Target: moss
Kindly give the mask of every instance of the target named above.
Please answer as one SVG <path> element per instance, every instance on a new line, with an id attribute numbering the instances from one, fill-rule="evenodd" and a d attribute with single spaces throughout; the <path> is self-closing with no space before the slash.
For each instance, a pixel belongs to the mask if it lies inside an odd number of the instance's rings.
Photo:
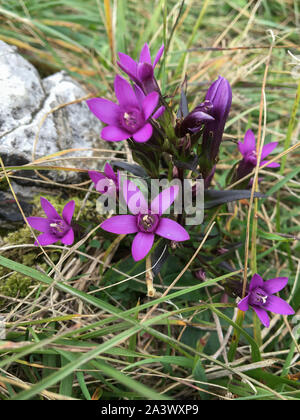
<path id="1" fill-rule="evenodd" d="M 33 284 L 33 280 L 30 278 L 23 275 L 19 273 L 12 273 L 10 276 L 5 278 L 3 284 L 1 281 L 0 286 L 0 294 L 7 296 L 23 298 L 27 296 L 30 290 L 30 288 Z"/>
<path id="2" fill-rule="evenodd" d="M 32 239 L 32 237 L 30 229 L 26 226 L 25 226 L 13 232 L 9 232 L 7 236 L 3 238 L 3 242 L 6 244 L 17 245 L 22 244 L 31 243 Z"/>
<path id="3" fill-rule="evenodd" d="M 19 273 L 13 273 L 9 270 L 0 266 L 0 294 L 5 296 L 23 298 L 28 295 L 33 285 L 38 284 L 34 280 Z M 17 247 L 5 252 L 6 257 L 30 267 L 34 267 L 38 263 L 42 268 L 47 269 L 47 265 L 42 262 L 43 260 L 38 249 L 32 249 Z M 26 225 L 15 231 L 8 233 L 2 240 L 5 245 L 20 245 L 33 243 L 33 238 L 30 230 Z M 57 210 L 59 214 L 62 214 L 63 209 L 67 202 L 71 200 L 75 200 L 75 207 L 74 220 L 81 206 L 83 197 L 78 196 L 65 198 L 58 194 L 55 196 L 48 194 L 42 194 Z M 98 220 L 99 216 L 96 211 L 96 197 L 95 200 L 87 201 L 80 217 L 79 222 L 94 222 Z M 40 197 L 36 196 L 33 200 L 34 208 L 32 216 L 46 217 L 40 205 Z M 60 252 L 56 250 L 50 253 L 51 259 L 55 264 L 59 260 Z M 0 300 L 0 310 L 5 300 Z"/>

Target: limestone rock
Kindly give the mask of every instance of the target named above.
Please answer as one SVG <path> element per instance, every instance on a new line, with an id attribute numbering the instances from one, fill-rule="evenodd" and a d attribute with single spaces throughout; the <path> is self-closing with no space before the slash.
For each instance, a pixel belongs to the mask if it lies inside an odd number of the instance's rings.
<path id="1" fill-rule="evenodd" d="M 85 101 L 64 106 L 49 114 L 52 109 L 84 97 L 87 93 L 80 84 L 63 71 L 41 80 L 36 69 L 18 53 L 16 49 L 0 41 L 0 154 L 6 166 L 18 165 L 32 162 L 34 148 L 35 148 L 34 159 L 43 157 L 63 150 L 77 148 L 93 148 L 108 149 L 110 144 L 100 139 L 101 122 L 89 111 Z M 96 155 L 90 150 L 84 150 L 61 156 L 69 160 L 55 161 L 51 165 L 91 169 L 102 169 L 105 159 L 104 153 L 97 159 L 84 159 Z M 79 181 L 81 177 L 77 172 L 55 171 L 48 171 L 47 176 L 57 182 L 70 183 Z M 30 176 L 35 177 L 33 171 Z M 71 159 L 78 156 L 80 159 Z M 30 175 L 26 171 L 26 176 Z M 47 117 L 44 121 L 45 114 Z"/>

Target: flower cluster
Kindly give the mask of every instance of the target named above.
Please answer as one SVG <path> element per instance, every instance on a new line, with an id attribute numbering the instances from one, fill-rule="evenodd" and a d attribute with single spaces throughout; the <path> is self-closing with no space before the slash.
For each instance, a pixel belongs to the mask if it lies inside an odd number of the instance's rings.
<path id="1" fill-rule="evenodd" d="M 187 227 L 187 211 L 184 207 L 181 213 L 174 211 L 170 217 L 164 217 L 175 206 L 177 199 L 182 202 L 185 195 L 184 182 L 187 177 L 193 182 L 191 204 L 197 203 L 196 198 L 199 191 L 197 181 L 202 181 L 208 198 L 204 208 L 210 208 L 240 199 L 250 198 L 249 185 L 251 174 L 258 164 L 275 169 L 281 165 L 265 159 L 277 148 L 278 142 L 267 143 L 259 152 L 253 131 L 247 131 L 243 142 L 238 142 L 238 150 L 242 156 L 239 162 L 233 166 L 226 179 L 228 183 L 234 183 L 246 188 L 232 191 L 211 189 L 218 166 L 225 128 L 232 105 L 232 89 L 228 80 L 221 76 L 212 82 L 194 109 L 189 109 L 184 83 L 180 88 L 180 106 L 176 105 L 174 98 L 168 103 L 168 96 L 162 93 L 155 75 L 156 68 L 164 52 L 163 44 L 152 60 L 147 42 L 143 47 L 137 61 L 125 54 L 119 53 L 118 66 L 130 80 L 118 75 L 114 79 L 115 102 L 99 96 L 88 100 L 87 104 L 92 113 L 105 125 L 101 131 L 101 138 L 110 142 L 127 141 L 136 165 L 118 162 L 106 163 L 103 172 L 87 171 L 96 191 L 108 202 L 112 197 L 121 205 L 122 199 L 130 214 L 114 210 L 112 215 L 101 223 L 102 230 L 116 235 L 132 235 L 131 253 L 134 261 L 140 261 L 150 256 L 154 246 L 159 240 L 168 245 L 170 253 L 176 253 L 178 249 L 185 252 L 188 258 L 192 257 L 202 232 L 199 226 Z M 283 300 L 275 295 L 287 285 L 288 279 L 284 277 L 275 278 L 266 282 L 256 273 L 250 283 L 246 296 L 237 304 L 240 310 L 247 311 L 251 306 L 265 327 L 271 325 L 267 311 L 287 315 L 293 314 L 293 309 Z M 41 205 L 47 217 L 31 217 L 27 219 L 30 226 L 42 232 L 35 245 L 49 245 L 59 241 L 66 245 L 71 245 L 74 241 L 74 227 L 72 220 L 75 205 L 73 201 L 67 202 L 61 217 L 52 205 L 46 199 L 41 197 Z M 144 179 L 147 190 L 151 190 L 147 181 L 154 178 L 160 180 L 179 181 L 182 188 L 174 185 L 165 188 L 148 202 L 145 191 L 130 180 L 123 180 L 120 169 L 125 168 L 127 172 Z M 196 280 L 205 281 L 208 272 L 206 264 L 202 267 L 193 267 Z M 229 270 L 226 260 L 227 249 L 216 254 L 218 260 L 224 257 L 221 268 Z"/>

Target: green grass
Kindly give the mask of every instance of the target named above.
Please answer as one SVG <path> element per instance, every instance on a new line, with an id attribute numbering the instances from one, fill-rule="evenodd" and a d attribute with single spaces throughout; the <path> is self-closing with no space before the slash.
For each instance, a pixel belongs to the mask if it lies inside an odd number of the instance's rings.
<path id="1" fill-rule="evenodd" d="M 300 396 L 299 341 L 295 335 L 296 320 L 273 315 L 271 329 L 260 329 L 249 312 L 244 320 L 236 319 L 235 298 L 229 298 L 229 303 L 220 303 L 226 281 L 243 279 L 248 211 L 257 210 L 257 223 L 250 222 L 250 275 L 256 264 L 260 274 L 266 279 L 278 276 L 289 276 L 289 285 L 280 296 L 290 301 L 296 313 L 300 312 L 300 233 L 299 118 L 299 81 L 293 78 L 290 52 L 299 56 L 299 6 L 297 0 L 227 1 L 125 0 L 112 1 L 82 0 L 12 0 L 0 2 L 0 39 L 17 46 L 23 55 L 35 65 L 43 77 L 62 69 L 66 70 L 93 94 L 113 99 L 113 79 L 117 71 L 116 52 L 121 51 L 136 57 L 144 42 L 148 41 L 154 53 L 164 40 L 168 51 L 158 72 L 163 92 L 174 96 L 173 101 L 179 101 L 179 85 L 187 75 L 189 108 L 202 101 L 209 83 L 220 74 L 229 80 L 233 89 L 233 104 L 226 130 L 216 177 L 217 186 L 225 189 L 227 173 L 239 157 L 236 145 L 249 127 L 258 134 L 263 79 L 272 38 L 268 30 L 272 29 L 276 36 L 265 87 L 267 116 L 264 129 L 265 142 L 279 141 L 278 153 L 285 153 L 279 160 L 282 164 L 280 172 L 265 168 L 261 171 L 264 179 L 259 188 L 267 197 L 258 201 L 257 207 L 249 208 L 249 202 L 239 202 L 206 213 L 205 229 L 213 219 L 216 224 L 192 265 L 179 276 L 200 243 L 195 243 L 191 249 L 180 249 L 154 280 L 159 296 L 152 300 L 146 297 L 145 266 L 143 262 L 135 265 L 129 255 L 130 239 L 124 237 L 117 248 L 110 248 L 112 238 L 96 228 L 100 221 L 86 221 L 86 228 L 95 228 L 91 236 L 67 250 L 55 245 L 38 250 L 32 246 L 33 240 L 21 244 L 14 239 L 0 243 L 1 283 L 8 274 L 33 280 L 26 295 L 0 296 L 0 311 L 7 319 L 7 341 L 0 341 L 0 399 L 171 399 L 298 400 Z M 95 195 L 89 195 L 87 186 L 75 187 L 67 185 L 58 190 L 69 196 L 76 194 L 87 198 L 87 209 L 95 205 Z M 41 161 L 26 167 L 5 168 L 14 171 L 11 180 L 22 169 L 42 169 Z M 201 284 L 194 276 L 194 270 L 205 268 L 207 280 Z M 24 264 L 24 256 L 36 252 L 36 259 L 29 265 Z M 222 248 L 233 250 L 225 257 L 217 251 Z M 223 264 L 230 264 L 234 273 L 229 274 Z M 128 153 L 119 143 L 117 151 Z M 5 174 L 1 170 L 0 178 L 5 184 Z M 239 340 L 231 341 L 234 331 Z M 109 15 L 116 19 L 109 23 Z M 58 162 L 51 169 L 57 171 Z"/>

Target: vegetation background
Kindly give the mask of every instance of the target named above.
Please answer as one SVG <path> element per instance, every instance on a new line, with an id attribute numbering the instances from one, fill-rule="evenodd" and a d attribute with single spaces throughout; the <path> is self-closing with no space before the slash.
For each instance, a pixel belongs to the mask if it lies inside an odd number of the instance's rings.
<path id="1" fill-rule="evenodd" d="M 254 204 L 246 200 L 220 208 L 206 221 L 206 228 L 215 220 L 214 238 L 208 238 L 197 256 L 200 268 L 205 264 L 206 280 L 202 282 L 196 279 L 187 262 L 173 257 L 154 280 L 161 297 L 151 300 L 146 297 L 144 264 L 134 265 L 128 255 L 129 241 L 118 238 L 113 242 L 98 229 L 101 219 L 96 210 L 96 196 L 90 193 L 88 184 L 58 187 L 49 191 L 49 199 L 61 210 L 67 196 L 77 199 L 77 218 L 90 233 L 68 250 L 56 245 L 40 250 L 34 249 L 31 231 L 25 226 L 12 233 L 0 232 L 0 310 L 6 322 L 6 340 L 0 341 L 0 399 L 9 399 L 228 399 L 247 400 L 254 399 L 287 400 L 300 399 L 300 386 L 298 318 L 273 316 L 270 329 L 261 329 L 250 313 L 243 322 L 236 314 L 234 298 L 220 304 L 221 293 L 218 284 L 231 277 L 241 277 L 249 256 L 249 278 L 256 270 L 266 279 L 278 276 L 289 276 L 289 286 L 282 295 L 300 315 L 300 292 L 299 145 L 300 55 L 299 40 L 300 0 L 152 0 L 8 0 L 0 2 L 0 39 L 18 47 L 20 52 L 37 67 L 43 77 L 64 69 L 83 84 L 93 96 L 104 96 L 113 100 L 113 78 L 119 70 L 115 63 L 119 50 L 136 58 L 146 40 L 154 53 L 165 42 L 166 52 L 158 73 L 163 93 L 178 101 L 178 85 L 187 77 L 190 108 L 203 99 L 207 87 L 220 74 L 229 80 L 233 89 L 233 104 L 226 130 L 216 181 L 224 189 L 226 176 L 239 155 L 235 142 L 242 139 L 248 127 L 257 134 L 261 129 L 266 142 L 279 141 L 277 159 L 281 164 L 280 171 L 262 169 L 263 181 L 260 188 L 268 197 Z M 2 167 L 0 172 L 1 188 L 9 188 L 8 178 L 19 175 Z M 131 158 L 123 142 L 110 152 L 124 160 Z M 214 253 L 217 247 L 230 249 L 225 259 Z"/>

